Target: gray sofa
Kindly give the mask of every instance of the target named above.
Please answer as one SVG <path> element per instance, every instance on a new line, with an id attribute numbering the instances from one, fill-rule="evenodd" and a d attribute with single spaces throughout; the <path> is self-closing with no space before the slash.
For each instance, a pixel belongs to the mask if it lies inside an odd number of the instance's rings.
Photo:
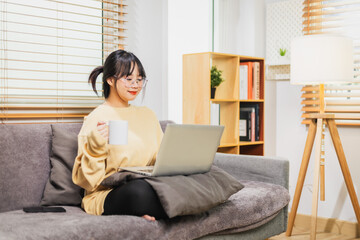
<path id="1" fill-rule="evenodd" d="M 246 187 L 230 197 L 229 201 L 201 214 L 177 217 L 167 220 L 149 222 L 144 219 L 133 216 L 95 216 L 87 214 L 78 206 L 64 206 L 66 213 L 24 213 L 23 207 L 39 205 L 43 196 L 44 189 L 49 177 L 51 166 L 49 159 L 51 153 L 52 133 L 52 124 L 16 124 L 10 125 L 0 124 L 0 239 L 166 239 L 265 239 L 286 231 L 288 211 L 287 204 L 289 202 L 288 187 L 289 164 L 286 159 L 216 153 L 214 165 L 218 166 L 239 180 Z M 81 123 L 68 123 L 64 124 L 56 124 L 65 130 L 77 133 L 81 128 Z M 160 121 L 164 131 L 168 121 Z"/>

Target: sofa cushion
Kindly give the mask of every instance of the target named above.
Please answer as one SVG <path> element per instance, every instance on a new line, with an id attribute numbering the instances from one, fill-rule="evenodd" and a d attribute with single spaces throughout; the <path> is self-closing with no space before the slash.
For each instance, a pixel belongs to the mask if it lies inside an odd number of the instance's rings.
<path id="1" fill-rule="evenodd" d="M 176 123 L 174 121 L 170 120 L 162 120 L 161 122 L 160 120 L 160 125 L 162 129 L 163 132 L 165 132 L 167 124 L 174 123 Z"/>
<path id="2" fill-rule="evenodd" d="M 87 214 L 78 207 L 66 207 L 67 213 L 25 213 L 21 210 L 4 213 L 0 214 L 0 235 L 5 239 L 67 239 L 178 239 L 195 239 L 205 235 L 220 232 L 230 228 L 232 232 L 239 232 L 253 229 L 273 219 L 282 208 L 288 204 L 290 197 L 287 189 L 281 186 L 267 183 L 244 181 L 244 188 L 230 197 L 226 202 L 201 214 L 176 217 L 168 220 L 148 221 L 140 217 L 123 215 L 97 216 Z"/>
<path id="3" fill-rule="evenodd" d="M 71 125 L 51 124 L 52 132 L 52 148 L 50 156 L 51 169 L 49 178 L 46 185 L 41 202 L 41 205 L 80 205 L 82 198 L 82 189 L 73 183 L 72 178 L 72 170 L 75 159 L 77 155 L 78 145 L 77 137 L 79 130 L 77 125 Z"/>
<path id="4" fill-rule="evenodd" d="M 0 124 L 0 145 L 1 147 L 0 154 L 0 212 L 18 209 L 28 206 L 39 205 L 44 188 L 49 175 L 50 168 L 49 157 L 51 137 L 51 128 L 49 124 Z"/>

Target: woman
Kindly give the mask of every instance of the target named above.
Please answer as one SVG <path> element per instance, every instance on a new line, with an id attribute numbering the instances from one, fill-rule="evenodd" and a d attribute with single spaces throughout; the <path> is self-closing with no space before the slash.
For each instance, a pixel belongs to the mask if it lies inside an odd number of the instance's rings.
<path id="1" fill-rule="evenodd" d="M 120 49 L 111 53 L 106 60 L 103 66 L 95 68 L 89 76 L 89 80 L 96 94 L 96 80 L 99 74 L 103 73 L 103 91 L 105 102 L 92 111 L 85 119 L 78 137 L 78 154 L 75 161 L 72 174 L 73 182 L 86 190 L 82 203 L 82 207 L 87 213 L 97 215 L 104 215 L 121 214 L 141 216 L 148 220 L 167 218 L 156 193 L 144 179 L 133 180 L 122 186 L 112 189 L 107 188 L 100 185 L 105 178 L 116 172 L 119 166 L 140 166 L 153 165 L 163 134 L 157 118 L 153 111 L 145 107 L 139 107 L 131 105 L 127 102 L 134 100 L 145 86 L 147 81 L 144 69 L 140 61 L 134 54 Z M 128 120 L 128 145 L 108 145 L 108 128 L 105 123 L 109 120 Z"/>

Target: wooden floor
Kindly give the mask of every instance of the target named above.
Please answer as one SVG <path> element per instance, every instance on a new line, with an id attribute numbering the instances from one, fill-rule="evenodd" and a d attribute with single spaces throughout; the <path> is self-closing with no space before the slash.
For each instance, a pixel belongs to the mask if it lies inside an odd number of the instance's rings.
<path id="1" fill-rule="evenodd" d="M 309 231 L 297 228 L 294 225 L 292 236 L 288 237 L 284 233 L 280 235 L 273 237 L 269 238 L 269 240 L 306 240 L 310 239 Z M 335 233 L 331 233 L 319 232 L 318 231 L 316 239 L 319 240 L 360 240 L 360 238 L 355 238 L 344 235 L 340 235 Z"/>
<path id="2" fill-rule="evenodd" d="M 317 233 L 317 240 L 359 240 L 360 238 L 354 238 L 343 235 L 340 235 L 332 233 Z M 279 235 L 271 238 L 268 240 L 306 240 L 310 239 L 309 233 L 300 233 L 294 234 L 290 237 L 286 237 L 284 232 L 284 234 Z"/>

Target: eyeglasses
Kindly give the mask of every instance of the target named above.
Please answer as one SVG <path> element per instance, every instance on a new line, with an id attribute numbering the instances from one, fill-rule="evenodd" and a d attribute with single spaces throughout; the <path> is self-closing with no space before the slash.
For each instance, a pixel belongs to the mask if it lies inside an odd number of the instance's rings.
<path id="1" fill-rule="evenodd" d="M 124 83 L 127 88 L 132 88 L 130 87 L 134 86 L 134 85 L 136 81 L 138 87 L 140 88 L 144 88 L 145 87 L 147 82 L 148 82 L 148 80 L 144 78 L 139 79 L 135 78 L 136 79 L 128 78 L 120 78 L 120 80 Z"/>

